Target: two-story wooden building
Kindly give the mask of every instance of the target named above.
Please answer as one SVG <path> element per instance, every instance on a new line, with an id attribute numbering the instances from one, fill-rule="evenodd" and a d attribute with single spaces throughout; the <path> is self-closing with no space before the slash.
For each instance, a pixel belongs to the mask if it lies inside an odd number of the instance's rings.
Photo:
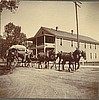
<path id="1" fill-rule="evenodd" d="M 28 41 L 32 41 L 33 42 L 33 46 L 32 44 L 31 49 L 32 49 L 34 54 L 37 55 L 37 53 L 41 52 L 45 52 L 47 53 L 50 49 L 54 49 L 56 53 L 59 51 L 64 51 L 69 52 L 74 51 L 77 46 L 77 35 L 71 32 L 71 33 L 58 30 L 58 27 L 56 27 L 56 29 L 49 28 L 43 27 L 41 27 L 34 37 L 29 38 Z M 80 50 L 82 50 L 86 51 L 87 59 L 88 62 L 98 62 L 99 60 L 99 41 L 97 41 L 89 37 L 84 36 L 80 35 L 79 36 L 79 42 Z"/>

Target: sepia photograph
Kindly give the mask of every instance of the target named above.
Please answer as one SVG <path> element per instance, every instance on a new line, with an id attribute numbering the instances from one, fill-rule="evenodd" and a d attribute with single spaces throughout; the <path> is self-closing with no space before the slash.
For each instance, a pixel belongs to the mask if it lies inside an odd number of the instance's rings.
<path id="1" fill-rule="evenodd" d="M 99 100 L 99 1 L 83 1 L 78 0 L 64 1 L 66 0 L 61 1 L 53 0 L 54 1 L 36 0 L 0 0 L 0 98 L 4 99 L 5 98 L 24 98 L 49 99 L 86 99 Z"/>

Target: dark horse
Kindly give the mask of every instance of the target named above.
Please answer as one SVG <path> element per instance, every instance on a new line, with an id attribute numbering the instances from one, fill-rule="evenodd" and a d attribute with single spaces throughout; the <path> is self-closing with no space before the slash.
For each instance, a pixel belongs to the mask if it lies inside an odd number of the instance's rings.
<path id="1" fill-rule="evenodd" d="M 80 65 L 79 60 L 80 62 L 80 60 L 82 56 L 85 61 L 86 59 L 86 52 L 85 51 L 75 50 L 73 53 L 75 65 L 75 70 L 78 69 L 79 69 Z M 78 67 L 76 69 L 76 64 L 78 64 Z M 78 54 L 78 55 L 77 56 L 77 54 Z"/>
<path id="2" fill-rule="evenodd" d="M 40 64 L 42 69 L 42 65 L 41 64 L 42 62 L 45 63 L 45 68 L 49 68 L 49 63 L 50 61 L 54 62 L 55 66 L 56 69 L 56 63 L 55 65 L 56 61 L 55 52 L 52 50 L 51 49 L 48 53 L 48 56 L 46 53 L 42 52 L 38 53 L 37 57 L 39 64 L 40 67 Z M 53 67 L 52 65 L 51 68 Z M 40 68 L 39 66 L 38 68 Z"/>
<path id="3" fill-rule="evenodd" d="M 66 52 L 61 52 L 57 53 L 57 58 L 59 58 L 59 71 L 60 69 L 60 63 L 62 60 L 62 70 L 64 70 L 64 66 L 67 61 L 69 62 L 69 66 L 68 70 L 70 71 L 70 68 L 72 70 L 74 70 L 74 62 L 75 64 L 75 71 L 77 68 L 78 70 L 80 65 L 79 62 L 81 57 L 84 57 L 82 58 L 86 59 L 86 53 L 84 51 L 76 50 L 73 52 L 68 53 Z M 78 64 L 78 66 L 76 69 L 76 64 Z M 73 67 L 73 69 L 71 67 L 71 63 Z"/>

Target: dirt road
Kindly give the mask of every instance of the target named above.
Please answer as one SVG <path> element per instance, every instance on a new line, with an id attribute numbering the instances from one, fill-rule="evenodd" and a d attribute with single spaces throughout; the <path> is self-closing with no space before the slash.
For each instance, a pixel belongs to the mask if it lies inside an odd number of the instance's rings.
<path id="1" fill-rule="evenodd" d="M 99 82 L 98 84 L 99 77 L 98 72 L 99 74 L 99 68 L 90 68 L 82 67 L 76 72 L 71 73 L 69 72 L 55 71 L 54 69 L 50 70 L 46 69 L 25 68 L 19 67 L 14 70 L 13 74 L 4 75 L 0 76 L 0 98 L 57 98 L 74 99 L 96 99 L 98 96 L 98 88 Z"/>

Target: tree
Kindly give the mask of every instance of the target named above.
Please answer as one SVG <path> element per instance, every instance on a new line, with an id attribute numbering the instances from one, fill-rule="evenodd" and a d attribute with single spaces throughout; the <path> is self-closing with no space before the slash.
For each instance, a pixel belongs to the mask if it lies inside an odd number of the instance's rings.
<path id="1" fill-rule="evenodd" d="M 9 45 L 10 46 L 16 44 L 22 44 L 22 43 L 26 38 L 26 33 L 25 35 L 22 31 L 21 33 L 21 27 L 19 26 L 17 26 L 10 22 L 10 24 L 9 22 L 6 26 L 5 24 L 5 32 L 7 33 L 6 38 L 6 40 Z"/>
<path id="2" fill-rule="evenodd" d="M 15 8 L 18 8 L 19 0 L 0 0 L 0 36 L 1 34 L 1 14 L 4 8 L 5 9 L 10 10 L 12 12 L 13 12 L 17 9 Z"/>
<path id="3" fill-rule="evenodd" d="M 10 10 L 10 11 L 14 13 L 14 12 L 16 9 L 17 7 L 18 9 L 19 0 L 0 0 L 0 36 L 1 34 L 1 14 L 4 8 L 5 9 Z M 3 46 L 3 38 L 2 40 L 2 48 L 0 52 L 0 53 L 3 52 L 1 53 L 5 52 L 5 48 Z"/>

